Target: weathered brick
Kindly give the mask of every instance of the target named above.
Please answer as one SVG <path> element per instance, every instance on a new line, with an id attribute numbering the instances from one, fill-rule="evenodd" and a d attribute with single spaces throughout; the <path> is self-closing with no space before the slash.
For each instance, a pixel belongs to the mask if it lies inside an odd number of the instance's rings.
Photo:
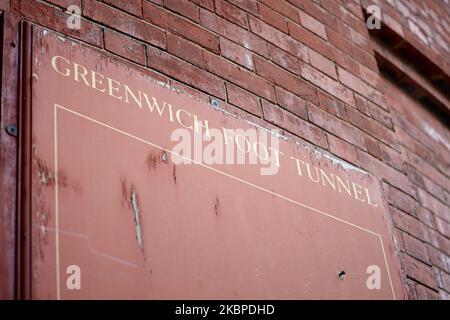
<path id="1" fill-rule="evenodd" d="M 335 79 L 337 79 L 336 67 L 334 63 L 330 60 L 315 51 L 311 49 L 308 49 L 310 62 L 312 66 L 323 72 L 329 76 Z"/>
<path id="2" fill-rule="evenodd" d="M 370 100 L 381 106 L 386 106 L 386 102 L 384 97 L 382 93 L 367 84 L 346 70 L 338 66 L 338 73 L 340 82 Z"/>
<path id="3" fill-rule="evenodd" d="M 304 63 L 300 63 L 300 72 L 302 77 L 310 82 L 344 102 L 354 106 L 355 104 L 353 93 L 348 89 L 335 80 L 329 77 L 323 73 L 315 69 Z"/>
<path id="4" fill-rule="evenodd" d="M 117 9 L 94 0 L 85 0 L 83 3 L 83 14 L 88 17 L 100 23 L 102 23 L 112 28 L 151 44 L 162 48 L 166 48 L 166 40 L 164 31 L 136 17 Z"/>
<path id="5" fill-rule="evenodd" d="M 299 15 L 301 24 L 307 29 L 318 35 L 324 39 L 327 40 L 327 34 L 324 26 L 322 23 L 306 13 L 302 11 L 299 11 Z"/>
<path id="6" fill-rule="evenodd" d="M 201 7 L 202 7 L 211 11 L 214 11 L 214 0 L 188 0 L 191 1 L 191 2 L 196 4 Z"/>
<path id="7" fill-rule="evenodd" d="M 81 22 L 83 26 L 80 30 L 72 29 L 67 29 L 66 23 L 69 16 L 67 13 L 38 1 L 32 0 L 27 1 L 13 0 L 11 2 L 11 10 L 29 20 L 60 32 L 64 32 L 68 35 L 101 48 L 103 45 L 103 40 L 102 29 L 88 20 L 82 19 Z"/>
<path id="8" fill-rule="evenodd" d="M 322 129 L 315 126 L 278 106 L 263 100 L 263 106 L 264 118 L 268 121 L 278 126 L 283 129 L 288 131 L 294 134 L 323 148 L 327 148 L 327 143 L 326 139 L 325 134 Z"/>
<path id="9" fill-rule="evenodd" d="M 431 267 L 407 255 L 402 258 L 402 261 L 407 275 L 417 281 L 427 286 L 436 290 L 438 289 L 437 282 L 435 278 Z"/>
<path id="10" fill-rule="evenodd" d="M 222 99 L 225 99 L 225 91 L 223 81 L 217 77 L 182 60 L 168 54 L 167 53 L 152 47 L 147 47 L 148 66 L 178 80 Z"/>
<path id="11" fill-rule="evenodd" d="M 267 6 L 276 11 L 283 16 L 284 16 L 300 24 L 300 20 L 298 14 L 298 9 L 288 3 L 288 2 L 284 1 L 262 0 L 259 1 L 263 3 Z"/>
<path id="12" fill-rule="evenodd" d="M 260 103 L 258 97 L 234 85 L 227 83 L 226 86 L 227 90 L 228 102 L 237 106 L 253 114 L 258 116 L 262 116 L 262 111 Z"/>
<path id="13" fill-rule="evenodd" d="M 104 35 L 105 49 L 126 58 L 140 64 L 146 65 L 145 47 L 144 44 L 124 35 L 110 30 L 105 30 Z"/>
<path id="14" fill-rule="evenodd" d="M 143 4 L 143 15 L 145 19 L 163 28 L 178 34 L 194 42 L 207 49 L 217 53 L 219 52 L 219 37 L 211 32 L 188 20 L 150 3 L 146 1 Z"/>
<path id="15" fill-rule="evenodd" d="M 265 5 L 260 3 L 258 5 L 260 13 L 261 19 L 268 24 L 272 26 L 285 33 L 289 32 L 285 18 L 269 7 Z"/>
<path id="16" fill-rule="evenodd" d="M 121 9 L 127 12 L 137 16 L 142 16 L 142 0 L 131 0 L 127 1 L 119 0 L 104 0 L 103 2 L 111 5 Z"/>
<path id="17" fill-rule="evenodd" d="M 248 29 L 248 27 L 247 14 L 239 8 L 223 0 L 216 0 L 215 5 L 216 13 L 220 16 L 246 29 Z"/>
<path id="18" fill-rule="evenodd" d="M 322 91 L 318 90 L 319 103 L 319 107 L 331 114 L 337 117 L 347 121 L 348 119 L 345 106 L 342 102 L 322 92 Z"/>
<path id="19" fill-rule="evenodd" d="M 261 55 L 267 58 L 268 54 L 267 47 L 267 43 L 260 38 L 244 29 L 224 19 L 219 17 L 212 13 L 206 10 L 200 9 L 200 21 L 201 25 L 208 29 L 217 33 L 231 40 L 240 44 L 244 47 Z"/>
<path id="20" fill-rule="evenodd" d="M 419 198 L 422 204 L 437 215 L 444 219 L 448 221 L 450 221 L 450 212 L 449 207 L 448 207 L 437 199 L 433 197 L 421 189 L 418 189 L 418 192 Z"/>
<path id="21" fill-rule="evenodd" d="M 256 73 L 267 79 L 302 98 L 308 101 L 315 103 L 317 102 L 317 94 L 314 88 L 310 85 L 298 77 L 275 65 L 256 56 L 254 57 Z"/>
<path id="22" fill-rule="evenodd" d="M 250 70 L 254 70 L 253 56 L 252 52 L 237 44 L 222 37 L 220 39 L 220 49 L 222 56 L 227 58 L 240 65 Z"/>
<path id="23" fill-rule="evenodd" d="M 356 146 L 365 149 L 364 136 L 353 127 L 349 125 L 345 122 L 333 116 L 319 108 L 311 104 L 308 104 L 308 115 L 311 122 L 331 133 Z"/>
<path id="24" fill-rule="evenodd" d="M 336 137 L 330 134 L 327 134 L 327 138 L 330 152 L 353 164 L 358 165 L 358 159 L 355 147 L 352 145 L 343 140 Z"/>
<path id="25" fill-rule="evenodd" d="M 215 74 L 254 93 L 271 101 L 276 101 L 273 85 L 262 78 L 244 69 L 221 58 L 215 55 L 205 52 L 204 56 L 206 69 Z"/>
<path id="26" fill-rule="evenodd" d="M 300 71 L 299 72 L 299 67 L 298 58 L 295 57 L 276 47 L 269 43 L 268 45 L 269 55 L 271 61 L 295 74 L 299 75 Z"/>
<path id="27" fill-rule="evenodd" d="M 299 58 L 304 61 L 308 61 L 308 57 L 307 48 L 302 44 L 280 31 L 260 20 L 251 16 L 250 15 L 249 20 L 250 28 L 252 32 L 260 36 L 273 44 Z"/>
<path id="28" fill-rule="evenodd" d="M 380 143 L 375 139 L 368 135 L 365 135 L 365 140 L 367 148 L 369 154 L 378 159 L 381 159 Z"/>
<path id="29" fill-rule="evenodd" d="M 403 236 L 406 252 L 410 255 L 417 259 L 422 261 L 423 262 L 428 264 L 429 260 L 425 243 L 405 233 L 404 232 Z"/>
<path id="30" fill-rule="evenodd" d="M 277 101 L 279 105 L 285 109 L 306 120 L 308 119 L 307 112 L 306 104 L 304 100 L 298 97 L 292 93 L 283 89 L 277 86 L 275 89 Z"/>
<path id="31" fill-rule="evenodd" d="M 199 11 L 197 6 L 191 2 L 190 2 L 186 0 L 164 0 L 164 7 L 165 7 L 185 17 L 198 23 L 199 21 Z"/>
<path id="32" fill-rule="evenodd" d="M 376 138 L 395 148 L 399 148 L 397 141 L 393 132 L 387 129 L 387 128 L 367 117 L 354 108 L 349 107 L 351 108 L 347 108 L 347 113 L 350 124 L 351 123 L 362 130 L 368 133 L 375 138 Z"/>
<path id="33" fill-rule="evenodd" d="M 199 67 L 203 67 L 204 65 L 202 51 L 200 47 L 189 41 L 185 39 L 171 33 L 167 33 L 167 51 L 172 54 L 195 65 Z"/>
<path id="34" fill-rule="evenodd" d="M 258 9 L 256 1 L 240 0 L 227 0 L 231 3 L 253 14 L 257 15 L 258 13 Z"/>

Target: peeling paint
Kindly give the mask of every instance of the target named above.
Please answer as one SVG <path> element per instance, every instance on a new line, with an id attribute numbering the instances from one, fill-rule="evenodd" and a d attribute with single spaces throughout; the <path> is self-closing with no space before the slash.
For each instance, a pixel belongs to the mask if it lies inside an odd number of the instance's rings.
<path id="1" fill-rule="evenodd" d="M 142 250 L 144 249 L 143 239 L 142 232 L 142 228 L 140 218 L 140 210 L 138 204 L 137 194 L 135 190 L 132 190 L 131 197 L 131 204 L 135 219 L 136 227 L 136 235 L 138 243 Z"/>

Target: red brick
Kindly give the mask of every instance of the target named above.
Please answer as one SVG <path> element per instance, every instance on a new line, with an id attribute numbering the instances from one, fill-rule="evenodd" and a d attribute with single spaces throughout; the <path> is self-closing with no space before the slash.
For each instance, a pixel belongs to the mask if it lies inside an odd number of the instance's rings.
<path id="1" fill-rule="evenodd" d="M 290 35 L 293 38 L 318 52 L 332 61 L 336 61 L 336 49 L 334 48 L 328 43 L 321 38 L 317 36 L 313 33 L 298 25 L 289 21 L 288 22 L 288 27 Z"/>
<path id="2" fill-rule="evenodd" d="M 433 197 L 421 189 L 418 189 L 418 194 L 421 202 L 424 206 L 425 207 L 433 212 L 440 217 L 448 221 L 450 221 L 450 211 L 448 206 L 447 206 L 437 199 Z"/>
<path id="3" fill-rule="evenodd" d="M 435 278 L 431 267 L 411 257 L 406 255 L 402 260 L 407 275 L 417 281 L 429 287 L 437 290 L 437 282 Z"/>
<path id="4" fill-rule="evenodd" d="M 228 102 L 237 106 L 253 114 L 258 116 L 262 116 L 262 111 L 259 99 L 258 97 L 240 88 L 229 83 L 227 83 L 226 86 L 227 90 Z"/>
<path id="5" fill-rule="evenodd" d="M 410 181 L 408 179 L 404 174 L 400 172 L 379 160 L 371 156 L 367 153 L 358 149 L 357 148 L 358 157 L 363 168 L 371 172 L 378 177 L 382 178 L 398 189 L 402 190 L 413 197 L 416 197 L 416 192 Z"/>
<path id="6" fill-rule="evenodd" d="M 199 11 L 197 6 L 191 2 L 190 2 L 186 0 L 164 0 L 164 7 L 165 7 L 185 17 L 198 23 L 199 21 Z"/>
<path id="7" fill-rule="evenodd" d="M 337 79 L 336 67 L 334 63 L 334 62 L 323 56 L 317 52 L 311 49 L 308 49 L 309 56 L 311 65 L 323 72 L 329 76 L 335 79 Z"/>
<path id="8" fill-rule="evenodd" d="M 409 195 L 395 188 L 385 184 L 384 188 L 386 192 L 386 195 L 388 202 L 397 208 L 413 216 L 418 217 L 418 203 Z"/>
<path id="9" fill-rule="evenodd" d="M 303 60 L 304 61 L 308 61 L 308 57 L 307 48 L 302 44 L 295 40 L 291 37 L 276 29 L 262 21 L 254 17 L 250 16 L 249 21 L 251 31 L 256 34 L 282 49 Z"/>
<path id="10" fill-rule="evenodd" d="M 218 36 L 190 21 L 152 4 L 148 2 L 143 2 L 143 14 L 145 19 L 163 28 L 178 34 L 196 43 L 205 48 L 217 53 L 219 52 L 219 40 Z"/>
<path id="11" fill-rule="evenodd" d="M 225 93 L 223 81 L 215 76 L 186 62 L 155 48 L 151 47 L 147 47 L 148 66 L 178 80 L 222 99 L 225 99 Z"/>
<path id="12" fill-rule="evenodd" d="M 264 118 L 268 121 L 288 131 L 293 134 L 298 136 L 318 146 L 327 149 L 327 144 L 325 134 L 321 129 L 300 118 L 289 112 L 277 106 L 266 101 L 263 101 L 263 108 Z"/>
<path id="13" fill-rule="evenodd" d="M 275 101 L 275 95 L 273 87 L 271 84 L 262 78 L 238 66 L 216 56 L 206 52 L 204 56 L 206 69 L 211 72 L 231 82 L 248 90 L 253 93 L 265 98 L 271 101 Z"/>
<path id="14" fill-rule="evenodd" d="M 373 101 L 375 103 L 380 106 L 386 106 L 386 102 L 383 94 L 374 88 L 370 86 L 346 70 L 338 66 L 338 73 L 340 82 L 368 99 Z"/>
<path id="15" fill-rule="evenodd" d="M 277 86 L 275 89 L 277 101 L 279 105 L 285 109 L 306 120 L 308 119 L 306 104 L 304 100 L 298 97 L 292 93 L 283 89 Z"/>
<path id="16" fill-rule="evenodd" d="M 254 70 L 253 56 L 252 52 L 237 44 L 222 37 L 220 39 L 220 49 L 222 56 L 227 58 L 238 64 L 247 68 L 247 69 Z"/>
<path id="17" fill-rule="evenodd" d="M 240 0 L 227 0 L 231 3 L 242 9 L 247 11 L 251 13 L 256 15 L 258 14 L 258 10 L 256 1 Z"/>
<path id="18" fill-rule="evenodd" d="M 400 171 L 405 172 L 404 165 L 405 160 L 404 157 L 401 152 L 399 152 L 384 144 L 380 144 L 381 159 L 386 163 Z"/>
<path id="19" fill-rule="evenodd" d="M 269 43 L 268 46 L 270 60 L 280 66 L 298 75 L 299 75 L 299 66 L 298 59 L 275 46 Z"/>
<path id="20" fill-rule="evenodd" d="M 399 149 L 399 147 L 395 137 L 394 133 L 385 127 L 369 118 L 354 108 L 350 107 L 346 109 L 349 121 L 351 123 L 362 130 L 368 133 L 375 138 L 376 138 L 397 149 Z"/>
<path id="21" fill-rule="evenodd" d="M 351 91 L 333 79 L 316 69 L 306 64 L 302 63 L 300 67 L 301 76 L 305 79 L 344 102 L 353 106 L 355 105 L 353 94 Z"/>
<path id="22" fill-rule="evenodd" d="M 443 288 L 448 292 L 450 292 L 450 274 L 446 273 L 447 272 L 440 271 L 441 276 L 443 284 Z"/>
<path id="23" fill-rule="evenodd" d="M 439 298 L 439 297 L 438 293 L 422 285 L 418 284 L 416 285 L 417 297 L 420 300 L 438 300 Z"/>
<path id="24" fill-rule="evenodd" d="M 327 40 L 327 36 L 325 28 L 323 24 L 322 23 L 306 13 L 302 11 L 299 11 L 299 15 L 302 26 L 316 34 L 326 40 Z"/>
<path id="25" fill-rule="evenodd" d="M 11 3 L 11 10 L 16 13 L 27 19 L 44 26 L 66 34 L 70 36 L 101 48 L 103 45 L 103 40 L 102 29 L 98 26 L 84 19 L 81 20 L 82 28 L 79 30 L 73 30 L 67 29 L 66 24 L 69 15 L 65 12 L 40 2 L 32 0 L 27 1 L 13 0 Z"/>
<path id="26" fill-rule="evenodd" d="M 286 19 L 281 15 L 267 6 L 263 4 L 259 4 L 258 6 L 259 8 L 261 19 L 268 24 L 272 26 L 285 33 L 289 33 L 286 21 Z"/>
<path id="27" fill-rule="evenodd" d="M 436 216 L 435 219 L 436 226 L 438 231 L 442 234 L 448 238 L 450 238 L 450 223 Z"/>
<path id="28" fill-rule="evenodd" d="M 369 101 L 368 102 L 368 108 L 370 109 L 370 113 L 373 119 L 383 125 L 387 128 L 393 131 L 394 130 L 394 126 L 392 120 L 391 115 L 373 103 Z"/>
<path id="29" fill-rule="evenodd" d="M 247 14 L 243 11 L 237 7 L 223 0 L 216 0 L 215 3 L 216 13 L 220 16 L 236 24 L 237 24 L 246 29 L 248 29 L 248 27 Z"/>
<path id="30" fill-rule="evenodd" d="M 85 0 L 83 3 L 83 14 L 92 19 L 124 33 L 164 49 L 166 45 L 165 33 L 161 30 L 144 21 L 143 21 L 136 17 L 114 8 L 94 0 Z"/>
<path id="31" fill-rule="evenodd" d="M 263 3 L 267 6 L 281 14 L 281 15 L 286 17 L 300 24 L 300 20 L 298 14 L 298 9 L 291 5 L 285 1 L 262 0 L 261 0 L 259 1 Z"/>
<path id="32" fill-rule="evenodd" d="M 317 94 L 315 89 L 300 78 L 277 66 L 264 60 L 256 56 L 254 57 L 256 72 L 263 77 L 271 81 L 277 85 L 297 95 L 305 100 L 317 103 Z"/>
<path id="33" fill-rule="evenodd" d="M 142 0 L 131 0 L 127 1 L 119 0 L 104 0 L 103 2 L 111 5 L 121 9 L 127 12 L 137 16 L 142 16 Z"/>
<path id="34" fill-rule="evenodd" d="M 430 229 L 429 231 L 430 237 L 430 241 L 433 246 L 437 248 L 443 252 L 448 256 L 450 256 L 450 240 L 439 233 L 437 231 Z M 447 257 L 447 259 L 450 259 L 450 258 Z"/>
<path id="35" fill-rule="evenodd" d="M 450 272 L 450 267 L 447 267 L 446 259 L 446 255 L 437 249 L 433 247 L 429 244 L 427 247 L 427 252 L 430 259 L 431 264 L 441 269 L 446 270 Z"/>
<path id="36" fill-rule="evenodd" d="M 202 7 L 211 11 L 214 11 L 214 0 L 188 0 L 191 1 L 191 2 L 196 4 L 201 7 Z"/>
<path id="37" fill-rule="evenodd" d="M 200 47 L 185 39 L 171 33 L 167 33 L 167 51 L 172 54 L 195 65 L 199 67 L 203 67 L 204 65 L 202 51 Z"/>
<path id="38" fill-rule="evenodd" d="M 109 30 L 105 30 L 104 35 L 105 49 L 128 59 L 140 64 L 146 65 L 145 56 L 145 45 L 131 38 L 119 33 Z"/>
<path id="39" fill-rule="evenodd" d="M 219 17 L 208 11 L 201 9 L 200 12 L 200 17 L 201 25 L 208 29 L 213 31 L 241 45 L 246 48 L 263 56 L 266 57 L 268 56 L 267 43 L 255 35 L 240 27 L 224 19 Z"/>
<path id="40" fill-rule="evenodd" d="M 375 139 L 369 136 L 370 135 L 365 135 L 365 139 L 367 148 L 369 154 L 378 159 L 381 159 L 380 143 Z"/>
<path id="41" fill-rule="evenodd" d="M 319 90 L 318 92 L 319 102 L 319 107 L 331 114 L 335 116 L 344 120 L 348 120 L 348 117 L 347 117 L 345 105 L 340 101 L 335 99 Z"/>
<path id="42" fill-rule="evenodd" d="M 395 208 L 390 207 L 391 216 L 394 224 L 397 228 L 414 236 L 415 237 L 423 240 L 425 238 L 424 227 L 422 223 L 417 219 Z"/>
<path id="43" fill-rule="evenodd" d="M 352 44 L 352 43 L 336 32 L 330 29 L 327 29 L 327 33 L 329 41 L 331 44 L 349 55 L 359 62 L 365 65 L 372 70 L 377 71 L 378 69 L 376 61 L 374 57 L 363 50 L 359 48 Z"/>
<path id="44" fill-rule="evenodd" d="M 353 127 L 349 125 L 345 122 L 333 116 L 319 108 L 312 105 L 313 104 L 308 104 L 308 112 L 309 120 L 313 123 L 329 132 L 354 145 L 360 148 L 365 149 L 365 145 L 364 138 L 363 134 L 359 132 Z"/>
<path id="45" fill-rule="evenodd" d="M 411 236 L 404 232 L 403 236 L 406 252 L 410 255 L 419 260 L 420 260 L 425 263 L 429 263 L 429 260 L 425 243 Z"/>
<path id="46" fill-rule="evenodd" d="M 353 164 L 358 165 L 359 162 L 357 157 L 356 148 L 352 145 L 341 139 L 334 136 L 330 134 L 327 134 L 327 138 L 330 152 L 347 161 Z"/>

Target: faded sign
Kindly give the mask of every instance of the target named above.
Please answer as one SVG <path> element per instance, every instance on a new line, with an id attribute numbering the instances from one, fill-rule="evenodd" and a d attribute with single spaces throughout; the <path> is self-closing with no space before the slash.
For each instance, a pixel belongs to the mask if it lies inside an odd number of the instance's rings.
<path id="1" fill-rule="evenodd" d="M 138 67 L 40 28 L 33 28 L 31 67 L 28 76 L 31 80 L 31 228 L 32 232 L 31 293 L 33 298 L 129 298 L 272 299 L 335 298 L 390 299 L 403 297 L 398 263 L 388 225 L 386 210 L 377 179 L 361 170 L 307 145 L 289 140 L 150 78 Z"/>

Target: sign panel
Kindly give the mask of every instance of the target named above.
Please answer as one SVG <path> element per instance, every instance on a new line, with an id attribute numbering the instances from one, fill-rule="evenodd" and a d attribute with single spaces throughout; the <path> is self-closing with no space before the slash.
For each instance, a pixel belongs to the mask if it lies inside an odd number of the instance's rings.
<path id="1" fill-rule="evenodd" d="M 31 66 L 28 76 L 31 80 L 31 142 L 30 147 L 31 169 L 31 296 L 38 299 L 119 298 L 162 299 L 346 299 L 390 299 L 403 297 L 399 268 L 387 221 L 386 209 L 377 180 L 370 175 L 327 154 L 277 135 L 146 76 L 143 70 L 41 28 L 33 27 Z"/>

